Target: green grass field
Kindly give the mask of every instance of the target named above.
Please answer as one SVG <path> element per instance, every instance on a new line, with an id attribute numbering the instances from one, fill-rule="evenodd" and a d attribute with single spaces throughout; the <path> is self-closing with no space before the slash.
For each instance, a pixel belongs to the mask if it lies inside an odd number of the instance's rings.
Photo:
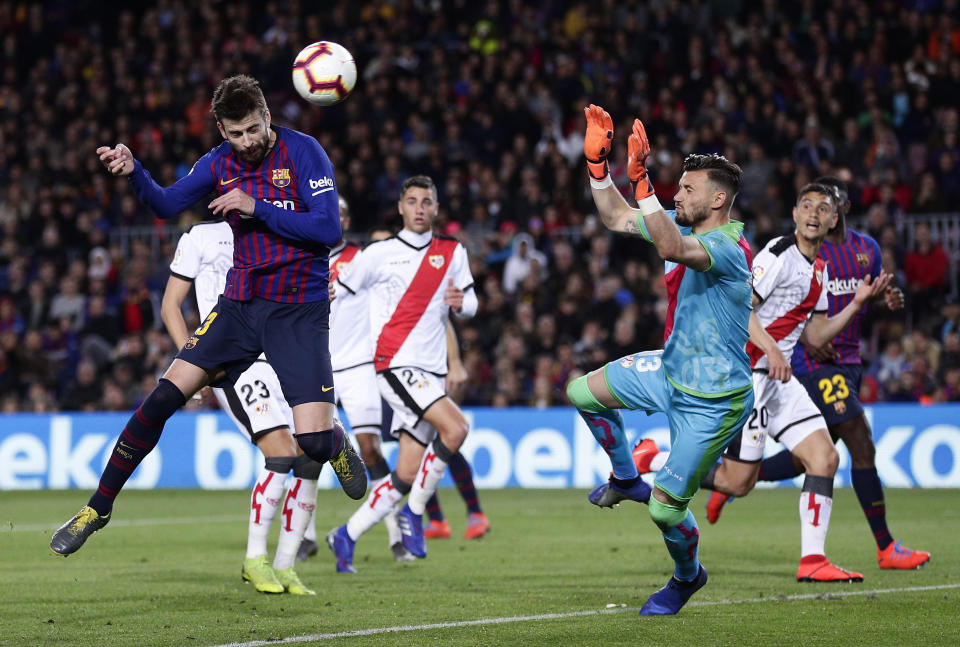
<path id="1" fill-rule="evenodd" d="M 90 646 L 268 644 L 370 645 L 951 645 L 960 644 L 960 518 L 957 490 L 887 490 L 887 502 L 893 534 L 909 546 L 931 550 L 934 560 L 920 571 L 892 572 L 877 568 L 873 542 L 852 489 L 837 490 L 827 553 L 838 564 L 864 573 L 863 584 L 799 584 L 794 580 L 799 553 L 798 490 L 759 491 L 728 506 L 718 525 L 706 525 L 702 492 L 693 503 L 701 528 L 701 556 L 711 580 L 677 617 L 641 618 L 635 613 L 648 595 L 664 583 L 672 570 L 663 544 L 644 507 L 630 502 L 612 511 L 594 508 L 581 490 L 485 490 L 480 496 L 494 527 L 488 537 L 475 541 L 463 540 L 463 505 L 454 490 L 441 490 L 455 538 L 428 542 L 429 558 L 410 564 L 393 563 L 382 526 L 358 541 L 355 564 L 359 575 L 339 575 L 327 548 L 297 569 L 305 583 L 319 591 L 316 597 L 260 595 L 238 577 L 245 547 L 247 492 L 129 491 L 120 496 L 111 524 L 68 560 L 53 555 L 47 546 L 51 532 L 84 503 L 87 492 L 3 492 L 0 537 L 0 645 L 86 645 Z M 317 527 L 321 535 L 347 518 L 356 505 L 336 490 L 320 493 Z"/>

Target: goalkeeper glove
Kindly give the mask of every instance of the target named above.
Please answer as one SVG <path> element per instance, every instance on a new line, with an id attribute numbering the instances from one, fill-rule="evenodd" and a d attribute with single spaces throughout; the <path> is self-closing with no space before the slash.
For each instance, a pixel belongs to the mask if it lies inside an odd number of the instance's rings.
<path id="1" fill-rule="evenodd" d="M 651 154 L 650 145 L 643 124 L 639 119 L 635 119 L 632 133 L 628 139 L 628 154 L 627 171 L 628 177 L 633 186 L 635 198 L 638 203 L 654 194 L 654 189 L 648 173 L 647 164 Z"/>
<path id="2" fill-rule="evenodd" d="M 604 110 L 598 106 L 592 104 L 584 109 L 587 125 L 584 143 L 584 152 L 590 177 L 596 180 L 602 180 L 609 175 L 609 170 L 607 158 L 611 150 L 613 137 L 613 126 L 611 116 Z"/>

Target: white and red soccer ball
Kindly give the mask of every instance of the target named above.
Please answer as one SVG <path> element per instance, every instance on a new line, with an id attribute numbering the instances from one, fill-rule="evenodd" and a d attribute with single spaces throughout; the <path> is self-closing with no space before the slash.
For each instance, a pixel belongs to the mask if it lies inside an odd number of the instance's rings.
<path id="1" fill-rule="evenodd" d="M 317 106 L 328 106 L 338 103 L 347 97 L 356 84 L 357 74 L 356 64 L 351 53 L 340 44 L 328 41 L 321 41 L 305 46 L 295 58 L 292 73 L 293 84 L 298 93 L 307 101 Z"/>

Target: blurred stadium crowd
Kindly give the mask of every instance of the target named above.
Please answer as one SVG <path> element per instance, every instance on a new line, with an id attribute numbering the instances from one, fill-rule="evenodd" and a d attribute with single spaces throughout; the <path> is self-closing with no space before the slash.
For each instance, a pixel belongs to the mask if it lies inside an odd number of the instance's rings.
<path id="1" fill-rule="evenodd" d="M 755 249 L 792 228 L 790 212 L 797 188 L 819 174 L 837 174 L 851 185 L 852 219 L 882 243 L 885 269 L 894 271 L 909 300 L 904 313 L 876 311 L 864 340 L 864 400 L 960 400 L 960 308 L 955 297 L 960 193 L 960 12 L 956 0 L 875 1 L 619 0 L 522 2 L 518 0 L 339 0 L 321 4 L 276 0 L 263 3 L 167 0 L 123 6 L 86 0 L 34 3 L 0 0 L 3 66 L 0 81 L 0 402 L 3 411 L 128 410 L 149 392 L 175 350 L 160 324 L 159 303 L 178 232 L 207 215 L 202 202 L 173 224 L 157 221 L 134 197 L 125 180 L 106 175 L 93 153 L 96 146 L 124 141 L 162 184 L 171 184 L 220 139 L 208 110 L 211 90 L 224 75 L 245 71 L 261 80 L 274 120 L 318 137 L 337 168 L 340 193 L 351 203 L 353 234 L 361 240 L 372 228 L 398 228 L 395 202 L 402 179 L 413 173 L 429 173 L 440 186 L 441 231 L 459 237 L 470 250 L 482 311 L 459 330 L 471 379 L 461 398 L 466 405 L 560 405 L 566 380 L 627 352 L 660 347 L 666 302 L 661 263 L 646 243 L 609 236 L 594 217 L 582 160 L 583 106 L 593 101 L 610 110 L 616 123 L 613 177 L 626 192 L 625 139 L 634 116 L 644 119 L 654 147 L 656 188 L 662 204 L 670 206 L 683 154 L 718 152 L 743 165 L 744 187 L 735 208 Z M 356 56 L 361 77 L 353 97 L 334 109 L 314 110 L 293 93 L 289 65 L 302 45 L 323 39 L 341 42 Z"/>

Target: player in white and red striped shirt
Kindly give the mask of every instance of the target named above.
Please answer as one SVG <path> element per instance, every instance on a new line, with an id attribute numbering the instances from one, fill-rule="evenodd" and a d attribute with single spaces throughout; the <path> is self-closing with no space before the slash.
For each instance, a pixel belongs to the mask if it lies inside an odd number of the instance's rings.
<path id="1" fill-rule="evenodd" d="M 746 425 L 725 450 L 721 461 L 704 478 L 700 486 L 728 496 L 745 496 L 756 484 L 767 433 L 784 445 L 804 464 L 806 474 L 800 498 L 801 536 L 801 561 L 797 575 L 798 581 L 862 581 L 863 575 L 834 566 L 825 556 L 825 542 L 832 506 L 833 480 L 839 460 L 822 415 L 798 380 L 791 375 L 787 360 L 801 336 L 815 344 L 834 338 L 850 321 L 864 303 L 887 287 L 892 276 L 884 273 L 872 280 L 868 275 L 850 305 L 832 317 L 827 318 L 826 265 L 818 255 L 821 242 L 838 219 L 836 197 L 829 187 L 810 183 L 801 189 L 793 214 L 796 225 L 795 234 L 774 239 L 753 259 L 755 317 L 751 315 L 748 349 L 752 364 L 755 405 Z M 639 471 L 651 471 L 649 453 L 644 468 Z"/>
<path id="2" fill-rule="evenodd" d="M 429 176 L 413 176 L 402 183 L 398 207 L 405 227 L 395 236 L 369 245 L 337 280 L 336 287 L 345 300 L 366 291 L 370 306 L 371 337 L 375 340 L 373 357 L 380 393 L 394 411 L 392 434 L 399 440 L 397 464 L 390 477 L 372 488 L 367 500 L 347 523 L 328 534 L 328 542 L 336 556 L 338 571 L 352 572 L 353 545 L 357 538 L 383 518 L 409 492 L 408 502 L 398 513 L 404 547 L 418 558 L 427 556 L 421 516 L 452 456 L 460 449 L 469 429 L 465 416 L 444 391 L 447 366 L 446 326 L 451 311 L 458 317 L 474 316 L 478 304 L 465 248 L 455 239 L 432 234 L 432 224 L 438 213 L 437 190 Z"/>

